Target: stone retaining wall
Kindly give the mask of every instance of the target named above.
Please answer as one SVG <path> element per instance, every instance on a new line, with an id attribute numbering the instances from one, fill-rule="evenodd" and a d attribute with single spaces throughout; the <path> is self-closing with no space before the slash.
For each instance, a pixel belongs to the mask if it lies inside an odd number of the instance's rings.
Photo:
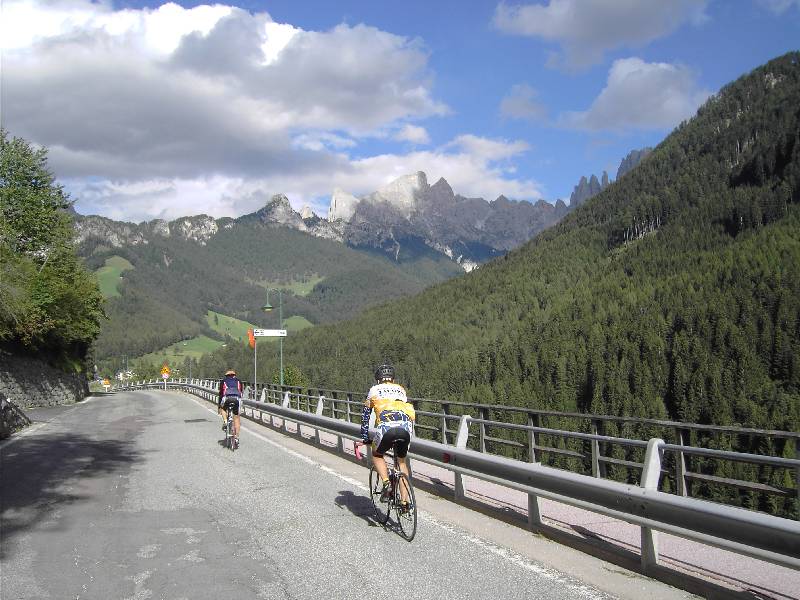
<path id="1" fill-rule="evenodd" d="M 78 375 L 65 373 L 33 358 L 13 355 L 0 351 L 0 393 L 22 408 L 40 407 L 74 403 L 83 399 L 89 394 L 88 385 L 84 377 Z"/>

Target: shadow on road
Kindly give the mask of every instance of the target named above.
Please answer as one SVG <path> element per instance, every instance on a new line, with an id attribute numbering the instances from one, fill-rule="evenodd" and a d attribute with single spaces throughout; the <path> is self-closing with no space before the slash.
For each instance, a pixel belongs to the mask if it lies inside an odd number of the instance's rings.
<path id="1" fill-rule="evenodd" d="M 114 439 L 96 440 L 77 434 L 59 434 L 54 436 L 23 438 L 0 450 L 0 527 L 3 543 L 0 547 L 0 559 L 4 559 L 9 547 L 9 541 L 47 518 L 55 510 L 88 498 L 87 493 L 78 491 L 82 481 L 120 471 L 127 473 L 132 465 L 141 459 L 132 441 Z"/>
<path id="2" fill-rule="evenodd" d="M 375 511 L 371 499 L 368 497 L 357 495 L 348 490 L 340 491 L 334 502 L 340 508 L 347 508 L 350 512 L 366 521 L 369 526 L 376 527 L 382 526 L 374 519 Z"/>

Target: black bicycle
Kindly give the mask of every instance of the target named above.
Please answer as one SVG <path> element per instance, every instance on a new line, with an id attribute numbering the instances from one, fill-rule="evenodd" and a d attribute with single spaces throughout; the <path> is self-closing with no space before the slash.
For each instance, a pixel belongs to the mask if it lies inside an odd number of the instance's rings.
<path id="1" fill-rule="evenodd" d="M 374 465 L 370 468 L 369 477 L 369 484 L 370 494 L 376 514 L 376 520 L 382 525 L 386 525 L 394 512 L 394 519 L 403 538 L 411 542 L 416 534 L 418 515 L 413 486 L 409 477 L 400 470 L 396 447 L 399 440 L 392 443 L 392 451 L 393 463 L 390 467 L 387 463 L 389 479 L 389 489 L 384 493 L 382 481 Z"/>
<path id="2" fill-rule="evenodd" d="M 229 404 L 227 400 L 222 405 L 227 414 L 227 418 L 225 426 L 225 447 L 230 449 L 232 451 L 238 450 L 238 441 L 234 435 L 234 416 L 232 408 L 232 403 Z"/>

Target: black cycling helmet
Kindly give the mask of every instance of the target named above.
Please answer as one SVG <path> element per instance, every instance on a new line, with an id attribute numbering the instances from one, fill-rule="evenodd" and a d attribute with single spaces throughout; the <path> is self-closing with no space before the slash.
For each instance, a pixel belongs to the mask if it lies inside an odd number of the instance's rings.
<path id="1" fill-rule="evenodd" d="M 376 369 L 375 373 L 375 377 L 376 381 L 380 381 L 388 379 L 395 380 L 395 368 L 391 365 L 387 363 L 384 363 Z"/>

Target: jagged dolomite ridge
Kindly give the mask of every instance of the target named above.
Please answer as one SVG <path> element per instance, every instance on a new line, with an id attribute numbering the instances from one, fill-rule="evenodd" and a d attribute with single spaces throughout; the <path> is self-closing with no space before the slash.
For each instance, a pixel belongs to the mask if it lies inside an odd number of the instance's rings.
<path id="1" fill-rule="evenodd" d="M 426 173 L 419 171 L 415 173 L 403 176 L 391 182 L 385 186 L 363 198 L 374 204 L 380 202 L 386 202 L 407 216 L 416 208 L 416 197 L 417 193 L 429 187 L 427 182 Z"/>
<path id="2" fill-rule="evenodd" d="M 371 204 L 377 204 L 385 202 L 407 217 L 417 208 L 417 193 L 430 189 L 424 172 L 419 171 L 397 178 L 378 190 L 360 199 L 349 193 L 337 188 L 333 191 L 329 213 L 328 220 L 332 222 L 338 220 L 351 221 L 358 203 L 362 200 Z"/>
<path id="3" fill-rule="evenodd" d="M 349 222 L 353 215 L 356 207 L 360 200 L 351 194 L 348 193 L 337 187 L 332 194 L 328 220 L 332 222 L 339 220 Z"/>
<path id="4" fill-rule="evenodd" d="M 187 240 L 198 242 L 202 245 L 206 244 L 207 240 L 217 233 L 218 227 L 216 220 L 206 214 L 192 217 L 185 217 L 172 222 L 171 225 L 177 235 Z"/>

